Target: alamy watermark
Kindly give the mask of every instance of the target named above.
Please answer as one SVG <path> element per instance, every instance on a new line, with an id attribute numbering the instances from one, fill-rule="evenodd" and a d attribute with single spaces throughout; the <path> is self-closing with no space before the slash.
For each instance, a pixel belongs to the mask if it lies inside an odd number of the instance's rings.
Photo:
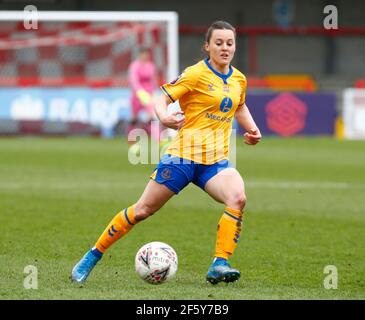
<path id="1" fill-rule="evenodd" d="M 328 265 L 324 267 L 323 273 L 328 275 L 324 278 L 323 283 L 323 285 L 325 289 L 329 290 L 330 289 L 337 289 L 338 287 L 338 271 L 336 266 L 332 265 Z"/>
<path id="2" fill-rule="evenodd" d="M 188 164 L 193 160 L 199 163 L 215 163 L 228 157 L 230 161 L 234 166 L 236 163 L 236 140 L 237 133 L 235 129 L 230 130 L 220 129 L 213 129 L 207 128 L 205 129 L 185 129 L 176 133 L 179 136 L 177 141 L 172 142 L 174 137 L 165 138 L 169 129 L 166 129 L 160 132 L 160 141 L 169 140 L 170 147 L 168 152 L 177 156 L 171 160 L 177 163 Z M 129 148 L 128 155 L 129 162 L 134 165 L 141 164 L 158 164 L 162 155 L 165 153 L 166 148 L 161 148 L 158 142 L 150 138 L 149 132 L 141 128 L 132 129 L 128 134 L 128 142 L 133 143 L 138 145 L 137 152 L 133 145 Z M 152 131 L 159 126 L 159 121 L 152 121 L 150 125 Z M 226 121 L 225 119 L 220 121 Z"/>
<path id="3" fill-rule="evenodd" d="M 26 265 L 28 266 L 24 267 L 24 274 L 26 274 L 26 277 L 24 278 L 23 285 L 25 289 L 38 289 L 38 270 L 36 266 L 32 265 Z"/>
<path id="4" fill-rule="evenodd" d="M 23 25 L 26 30 L 34 30 L 38 29 L 38 19 L 39 19 L 37 7 L 34 5 L 28 5 L 24 7 L 23 14 Z"/>
<path id="5" fill-rule="evenodd" d="M 338 30 L 338 10 L 336 6 L 334 5 L 326 5 L 323 10 L 323 13 L 328 15 L 324 18 L 323 23 L 323 25 L 326 30 Z"/>

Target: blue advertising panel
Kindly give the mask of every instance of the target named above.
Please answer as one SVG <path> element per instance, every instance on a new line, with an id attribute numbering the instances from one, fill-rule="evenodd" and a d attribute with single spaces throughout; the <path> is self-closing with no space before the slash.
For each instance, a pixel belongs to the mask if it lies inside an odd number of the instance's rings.
<path id="1" fill-rule="evenodd" d="M 119 119 L 129 120 L 131 116 L 130 109 L 130 89 L 124 88 L 0 88 L 0 119 L 27 120 L 38 120 L 86 123 L 101 127 L 103 135 L 108 136 L 112 135 L 113 128 Z M 336 108 L 336 96 L 332 93 L 247 93 L 246 102 L 257 124 L 264 135 L 278 135 L 282 136 L 305 135 L 333 135 L 335 130 Z"/>
<path id="2" fill-rule="evenodd" d="M 130 113 L 129 102 L 130 90 L 126 89 L 99 88 L 95 89 L 89 88 L 0 88 L 0 119 L 27 120 L 40 120 L 70 122 L 72 121 L 91 124 L 101 127 L 104 135 L 111 135 L 113 127 L 119 119 L 130 119 Z"/>
<path id="3" fill-rule="evenodd" d="M 305 135 L 333 135 L 335 132 L 335 121 L 337 116 L 336 105 L 336 95 L 333 93 L 287 93 L 253 94 L 247 94 L 246 103 L 255 121 L 259 127 L 263 135 L 277 135 L 282 136 Z"/>

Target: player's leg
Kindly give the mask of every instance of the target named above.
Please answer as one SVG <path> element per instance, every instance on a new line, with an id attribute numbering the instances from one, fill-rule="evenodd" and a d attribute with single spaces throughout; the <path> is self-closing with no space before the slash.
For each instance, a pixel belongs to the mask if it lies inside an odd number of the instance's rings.
<path id="1" fill-rule="evenodd" d="M 92 249 L 88 251 L 85 255 L 74 268 L 72 272 L 72 278 L 76 281 L 80 283 L 84 282 L 93 268 L 100 259 L 105 251 L 114 243 L 126 234 L 140 221 L 147 218 L 158 210 L 175 194 L 179 193 L 191 180 L 193 170 L 192 165 L 180 163 L 182 159 L 165 155 L 157 166 L 150 178 L 151 178 L 139 200 L 133 205 L 124 209 L 115 216 L 104 231 Z"/>
<path id="2" fill-rule="evenodd" d="M 137 96 L 136 98 L 135 94 L 132 94 L 130 101 L 131 110 L 130 108 L 131 113 L 131 117 L 127 130 L 127 134 L 129 134 L 133 129 L 137 128 L 138 120 L 138 115 L 142 107 L 139 102 Z"/>
<path id="3" fill-rule="evenodd" d="M 126 234 L 140 221 L 145 219 L 160 209 L 175 193 L 165 186 L 150 179 L 143 193 L 137 202 L 129 207 L 122 210 L 114 217 L 96 243 L 95 247 L 103 254 L 109 247 Z"/>
<path id="4" fill-rule="evenodd" d="M 85 281 L 89 274 L 96 264 L 102 257 L 103 253 L 113 244 L 118 240 L 124 236 L 140 221 L 147 218 L 161 208 L 175 193 L 167 187 L 152 180 L 150 180 L 139 200 L 133 205 L 120 211 L 111 221 L 99 238 L 94 247 L 86 253 L 82 259 L 76 264 L 72 271 L 72 279 L 80 284 Z"/>
<path id="5" fill-rule="evenodd" d="M 129 140 L 129 139 L 131 131 L 135 129 L 143 129 L 145 128 L 141 128 L 141 125 L 139 121 L 139 114 L 143 108 L 135 94 L 132 94 L 131 100 L 131 119 L 128 126 L 127 131 L 128 142 L 131 146 L 130 145 L 130 150 L 133 154 L 138 155 L 140 154 L 140 147 L 141 149 L 140 143 L 135 142 L 137 141 Z"/>
<path id="6" fill-rule="evenodd" d="M 168 144 L 170 142 L 168 138 L 163 135 L 163 126 L 160 121 L 158 121 L 157 117 L 154 110 L 156 104 L 160 102 L 158 97 L 153 97 L 150 103 L 145 106 L 144 106 L 147 113 L 148 113 L 149 117 L 148 123 L 146 123 L 147 127 L 147 131 L 149 135 L 151 138 L 151 143 L 154 143 L 158 145 L 159 149 L 161 155 L 164 154 Z"/>
<path id="7" fill-rule="evenodd" d="M 159 103 L 158 99 L 154 97 L 153 97 L 153 93 L 150 93 L 153 98 L 152 98 L 150 102 L 144 106 L 145 110 L 147 113 L 149 118 L 148 119 L 148 126 L 149 124 L 148 132 L 154 142 L 158 143 L 160 142 L 160 135 L 162 130 L 161 123 L 159 122 L 154 110 L 156 103 Z"/>
<path id="8" fill-rule="evenodd" d="M 235 168 L 227 168 L 212 177 L 205 185 L 205 191 L 217 201 L 225 204 L 224 212 L 218 224 L 217 237 L 216 241 L 215 256 L 213 263 L 207 275 L 207 280 L 214 284 L 221 281 L 231 282 L 237 280 L 240 276 L 239 271 L 230 267 L 228 260 L 235 250 L 241 232 L 243 211 L 246 201 L 243 179 Z"/>
<path id="9" fill-rule="evenodd" d="M 241 211 L 245 208 L 246 200 L 244 182 L 240 174 L 235 168 L 230 167 L 220 171 L 210 179 L 209 179 L 205 185 L 204 189 L 211 197 L 217 201 L 237 210 Z"/>

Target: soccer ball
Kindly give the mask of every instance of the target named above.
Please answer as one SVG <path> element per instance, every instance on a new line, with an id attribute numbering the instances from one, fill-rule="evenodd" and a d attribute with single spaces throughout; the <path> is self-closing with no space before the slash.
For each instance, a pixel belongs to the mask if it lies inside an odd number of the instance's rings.
<path id="1" fill-rule="evenodd" d="M 135 268 L 138 275 L 144 280 L 149 283 L 154 284 L 160 284 L 165 282 L 171 279 L 176 273 L 178 265 L 178 260 L 177 255 L 175 251 L 172 247 L 165 243 L 155 241 L 157 242 L 151 242 L 141 247 L 138 251 L 135 258 Z"/>

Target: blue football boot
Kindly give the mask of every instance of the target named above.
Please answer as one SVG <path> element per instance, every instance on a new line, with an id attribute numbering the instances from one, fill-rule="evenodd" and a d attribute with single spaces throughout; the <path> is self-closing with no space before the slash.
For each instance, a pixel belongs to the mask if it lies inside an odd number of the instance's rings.
<path id="1" fill-rule="evenodd" d="M 72 271 L 72 280 L 78 283 L 84 283 L 90 273 L 96 264 L 101 258 L 102 257 L 102 253 L 95 249 L 90 249 L 74 267 Z"/>
<path id="2" fill-rule="evenodd" d="M 231 268 L 231 267 L 227 260 L 222 258 L 216 258 L 213 262 L 208 271 L 206 278 L 206 280 L 212 284 L 216 284 L 223 281 L 227 283 L 232 282 L 238 280 L 240 276 L 240 272 L 238 270 Z"/>

